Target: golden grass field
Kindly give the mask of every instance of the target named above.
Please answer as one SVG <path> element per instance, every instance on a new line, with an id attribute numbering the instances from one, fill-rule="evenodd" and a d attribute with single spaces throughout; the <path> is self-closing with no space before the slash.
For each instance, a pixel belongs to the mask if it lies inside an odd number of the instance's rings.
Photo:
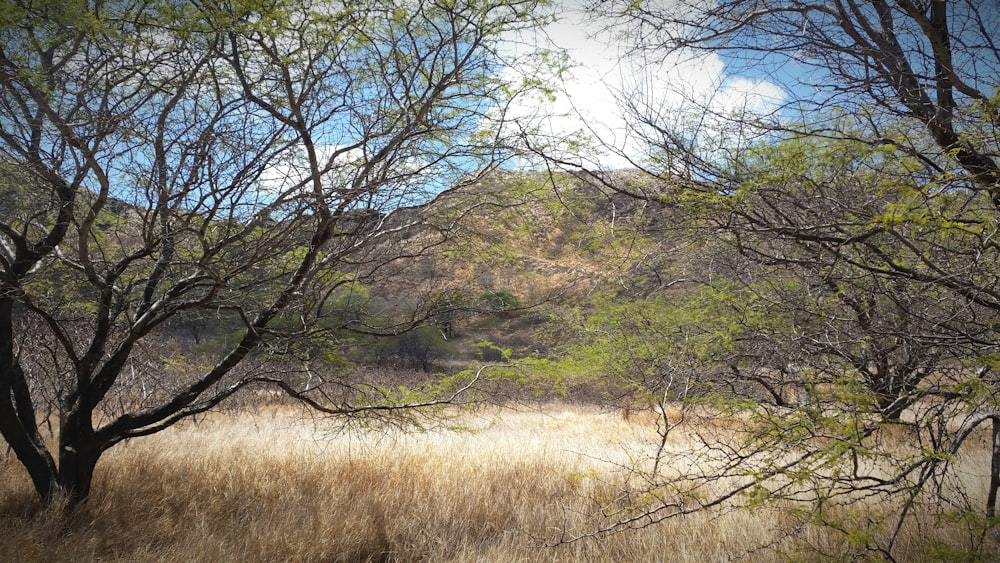
<path id="1" fill-rule="evenodd" d="M 65 522 L 58 511 L 40 511 L 25 473 L 12 457 L 0 458 L 0 562 L 67 561 L 498 561 L 769 561 L 790 558 L 795 552 L 782 533 L 787 522 L 776 511 L 701 513 L 674 519 L 634 532 L 546 547 L 562 530 L 585 531 L 601 522 L 592 499 L 621 463 L 649 448 L 656 435 L 649 421 L 584 407 L 548 406 L 541 410 L 493 411 L 462 415 L 469 432 L 334 431 L 323 423 L 286 408 L 269 408 L 253 414 L 219 414 L 111 449 L 100 462 L 91 499 Z M 804 529 L 794 540 L 837 552 L 838 536 L 825 529 Z M 914 530 L 894 552 L 899 561 L 926 560 L 915 543 L 926 531 Z M 683 432 L 670 438 L 683 441 Z"/>

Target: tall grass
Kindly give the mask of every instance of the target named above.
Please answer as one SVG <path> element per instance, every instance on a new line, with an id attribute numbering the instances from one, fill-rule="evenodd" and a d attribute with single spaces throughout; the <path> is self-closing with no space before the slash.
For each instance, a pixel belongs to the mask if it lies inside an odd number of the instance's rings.
<path id="1" fill-rule="evenodd" d="M 0 460 L 0 561 L 721 561 L 730 560 L 769 561 L 788 553 L 781 513 L 736 511 L 690 515 L 632 533 L 545 547 L 564 530 L 586 530 L 601 522 L 594 498 L 612 495 L 616 466 L 643 452 L 653 432 L 643 421 L 588 409 L 548 407 L 544 410 L 467 415 L 470 431 L 409 434 L 375 431 L 334 432 L 290 410 L 272 409 L 259 414 L 217 415 L 112 449 L 101 462 L 91 499 L 66 521 L 58 510 L 40 511 L 26 476 L 14 459 Z M 820 528 L 801 531 L 794 541 L 836 550 L 837 536 Z M 916 537 L 911 551 L 900 552 L 901 559 L 920 560 Z"/>

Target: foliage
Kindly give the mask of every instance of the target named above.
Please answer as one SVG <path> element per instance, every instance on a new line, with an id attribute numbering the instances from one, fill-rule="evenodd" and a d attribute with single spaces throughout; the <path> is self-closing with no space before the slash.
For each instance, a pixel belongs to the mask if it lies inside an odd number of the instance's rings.
<path id="1" fill-rule="evenodd" d="M 494 314 L 502 315 L 507 314 L 521 307 L 520 300 L 512 292 L 505 290 L 492 290 L 479 295 L 478 300 L 484 310 L 488 311 Z"/>
<path id="2" fill-rule="evenodd" d="M 991 362 L 996 353 L 999 274 L 995 240 L 1000 196 L 996 110 L 997 48 L 990 35 L 998 16 L 995 7 L 973 2 L 782 2 L 723 2 L 593 2 L 591 13 L 627 40 L 637 66 L 656 73 L 649 61 L 720 57 L 729 73 L 765 78 L 783 97 L 737 107 L 679 94 L 698 115 L 680 115 L 639 89 L 618 92 L 632 134 L 649 148 L 646 154 L 622 154 L 663 188 L 626 184 L 599 170 L 588 170 L 559 154 L 553 161 L 600 181 L 610 193 L 687 212 L 692 233 L 716 242 L 707 246 L 711 280 L 738 288 L 727 300 L 733 311 L 761 309 L 775 322 L 763 325 L 731 314 L 730 321 L 743 326 L 722 361 L 731 368 L 730 377 L 764 390 L 764 394 L 722 397 L 712 407 L 736 406 L 746 424 L 741 447 L 726 451 L 707 436 L 701 454 L 718 462 L 719 471 L 674 478 L 634 465 L 638 489 L 658 500 L 623 512 L 619 527 L 637 527 L 699 509 L 737 505 L 760 506 L 805 501 L 801 524 L 839 530 L 855 556 L 895 557 L 898 535 L 918 505 L 957 507 L 965 515 L 985 499 L 973 529 L 984 530 L 995 514 L 1000 475 L 1000 448 L 993 449 L 987 498 L 976 498 L 952 470 L 969 437 L 994 421 L 997 385 Z M 880 496 L 891 509 L 868 524 L 855 518 L 846 506 L 869 495 Z M 724 482 L 733 477 L 731 492 L 690 504 L 683 493 L 707 482 Z M 879 439 L 897 427 L 906 435 L 895 448 Z M 967 558 L 981 557 L 988 544 L 972 540 Z M 666 446 L 653 458 L 654 469 L 670 462 Z M 637 357 L 618 348 L 619 357 Z"/>
<path id="3" fill-rule="evenodd" d="M 794 138 L 757 147 L 732 164 L 742 182 L 732 191 L 680 184 L 674 198 L 661 201 L 687 211 L 686 228 L 710 243 L 700 246 L 710 282 L 690 284 L 628 303 L 620 294 L 581 316 L 581 341 L 568 352 L 620 386 L 615 397 L 626 415 L 644 409 L 655 413 L 660 446 L 653 458 L 632 464 L 631 501 L 609 505 L 620 521 L 609 529 L 639 527 L 691 511 L 735 505 L 758 511 L 795 503 L 785 514 L 804 525 L 838 529 L 857 553 L 892 554 L 900 530 L 919 506 L 959 506 L 963 514 L 974 515 L 977 498 L 951 469 L 970 436 L 993 418 L 996 382 L 988 367 L 996 349 L 996 311 L 989 296 L 997 284 L 992 203 L 986 193 L 958 183 L 945 189 L 928 180 L 916 162 L 887 149 L 853 141 Z M 673 407 L 682 421 L 708 409 L 733 423 L 736 441 L 726 441 L 727 432 L 704 431 L 696 457 L 714 470 L 677 472 L 669 438 L 678 422 L 667 413 Z M 875 520 L 852 520 L 850 505 L 872 495 L 895 507 Z M 688 497 L 719 481 L 733 483 L 727 492 L 691 503 Z M 992 496 L 970 526 L 981 530 L 992 517 Z M 903 435 L 891 442 L 884 437 L 895 431 Z M 973 541 L 973 550 L 988 549 Z"/>

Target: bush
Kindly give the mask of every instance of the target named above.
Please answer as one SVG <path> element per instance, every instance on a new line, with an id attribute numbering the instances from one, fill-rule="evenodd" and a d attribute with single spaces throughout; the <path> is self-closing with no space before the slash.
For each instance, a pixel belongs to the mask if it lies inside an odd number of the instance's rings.
<path id="1" fill-rule="evenodd" d="M 506 290 L 487 291 L 480 295 L 478 299 L 480 306 L 486 311 L 503 316 L 510 316 L 513 311 L 522 307 L 520 300 L 512 293 Z"/>
<path id="2" fill-rule="evenodd" d="M 423 326 L 397 335 L 381 337 L 375 346 L 376 360 L 379 367 L 388 365 L 422 370 L 429 373 L 435 361 L 452 353 L 454 346 L 446 340 L 439 329 L 434 326 Z"/>

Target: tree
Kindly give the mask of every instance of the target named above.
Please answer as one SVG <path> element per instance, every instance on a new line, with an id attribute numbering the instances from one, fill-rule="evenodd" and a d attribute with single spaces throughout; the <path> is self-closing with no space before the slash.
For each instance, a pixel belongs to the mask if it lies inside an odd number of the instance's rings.
<path id="1" fill-rule="evenodd" d="M 569 358 L 598 371 L 600 377 L 626 386 L 639 401 L 624 404 L 627 414 L 646 407 L 656 422 L 656 442 L 649 458 L 634 457 L 622 482 L 612 485 L 618 494 L 599 499 L 601 512 L 613 522 L 596 534 L 645 526 L 698 511 L 740 508 L 778 510 L 792 531 L 819 525 L 843 532 L 843 550 L 829 556 L 870 553 L 892 558 L 902 529 L 932 522 L 953 529 L 958 521 L 968 524 L 967 544 L 948 543 L 967 550 L 966 555 L 989 553 L 994 544 L 985 531 L 995 524 L 991 512 L 995 497 L 987 495 L 985 517 L 977 480 L 963 482 L 962 450 L 975 452 L 984 435 L 972 433 L 977 424 L 995 413 L 998 402 L 994 378 L 974 368 L 995 353 L 995 315 L 933 285 L 879 276 L 853 265 L 850 253 L 835 260 L 823 255 L 832 248 L 755 232 L 723 229 L 734 216 L 715 206 L 697 216 L 695 231 L 714 243 L 699 247 L 698 256 L 715 267 L 710 276 L 624 305 L 616 305 L 586 315 L 586 333 Z M 823 210 L 824 224 L 860 222 L 854 203 L 840 215 Z M 743 193 L 739 210 L 759 210 L 769 203 Z M 882 252 L 893 250 L 892 241 L 870 242 Z M 878 509 L 867 513 L 865 498 L 878 498 Z M 798 204 L 783 211 L 816 212 Z M 865 212 L 878 216 L 883 208 L 869 205 Z M 803 168 L 818 172 L 820 165 L 803 162 Z M 849 201 L 846 188 L 834 201 Z M 964 266 L 962 256 L 954 256 L 955 266 Z"/>
<path id="2" fill-rule="evenodd" d="M 860 497 L 879 496 L 886 511 L 864 523 L 878 532 L 860 535 L 856 553 L 872 550 L 891 559 L 899 532 L 921 506 L 945 521 L 960 513 L 974 539 L 994 525 L 996 495 L 992 483 L 984 504 L 957 475 L 955 462 L 978 426 L 995 418 L 999 396 L 990 370 L 997 350 L 996 310 L 939 280 L 893 275 L 885 263 L 922 267 L 931 265 L 943 274 L 975 280 L 979 287 L 996 287 L 997 273 L 989 233 L 994 232 L 992 203 L 985 192 L 973 190 L 922 191 L 922 182 L 905 174 L 910 162 L 891 159 L 861 142 L 799 139 L 746 151 L 752 157 L 740 162 L 747 181 L 731 191 L 661 189 L 660 203 L 687 212 L 686 228 L 703 241 L 696 253 L 709 266 L 696 278 L 673 289 L 666 304 L 657 291 L 632 310 L 607 318 L 592 317 L 594 339 L 581 348 L 603 350 L 605 372 L 627 381 L 657 409 L 658 446 L 650 459 L 635 463 L 623 496 L 602 506 L 618 520 L 608 530 L 642 526 L 697 510 L 785 505 L 801 526 L 824 525 L 850 536 L 859 530 L 848 521 Z M 664 397 L 681 401 L 674 415 L 689 420 L 701 442 L 690 449 L 679 448 L 668 440 L 674 427 Z M 698 418 L 706 403 L 726 424 Z M 977 554 L 991 548 L 975 540 L 965 547 Z M 693 458 L 700 461 L 694 472 L 677 470 Z M 714 391 L 705 394 L 704 383 L 713 383 Z M 885 436 L 899 433 L 888 447 Z"/>
<path id="3" fill-rule="evenodd" d="M 819 373 L 846 370 L 857 375 L 876 396 L 880 415 L 893 421 L 929 392 L 923 380 L 991 356 L 995 349 L 994 310 L 929 276 L 908 277 L 889 274 L 892 265 L 932 265 L 937 271 L 963 276 L 984 287 L 996 285 L 998 271 L 988 262 L 975 260 L 970 252 L 982 252 L 983 246 L 971 233 L 986 226 L 992 214 L 990 200 L 972 191 L 926 192 L 920 179 L 907 176 L 915 167 L 912 161 L 885 158 L 885 152 L 854 141 L 796 140 L 751 151 L 753 156 L 745 161 L 749 175 L 738 196 L 710 212 L 706 220 L 742 257 L 743 279 L 756 278 L 746 285 L 765 295 L 773 311 L 787 311 L 795 323 L 795 331 L 784 336 L 792 345 L 783 352 L 790 361 Z"/>
<path id="4" fill-rule="evenodd" d="M 494 167 L 511 154 L 500 132 L 505 104 L 519 91 L 496 77 L 504 62 L 496 47 L 501 34 L 536 21 L 537 2 L 465 3 L 415 1 L 399 7 L 378 2 L 125 2 L 75 2 L 8 3 L 0 20 L 0 156 L 4 170 L 2 190 L 18 194 L 16 205 L 4 204 L 0 233 L 0 432 L 29 474 L 40 499 L 47 504 L 65 496 L 70 508 L 87 497 L 101 453 L 124 441 L 160 431 L 189 416 L 209 410 L 245 387 L 271 385 L 323 412 L 344 415 L 389 412 L 402 406 L 368 402 L 358 394 L 325 401 L 322 388 L 250 366 L 298 340 L 316 338 L 360 320 L 338 311 L 345 290 L 372 280 L 387 263 L 434 247 L 446 238 L 457 213 L 433 217 L 420 205 Z M 218 314 L 240 326 L 238 337 L 210 363 L 174 369 L 155 353 L 171 320 Z M 58 419 L 58 444 L 50 448 L 42 438 L 38 413 L 51 405 Z M 448 394 L 419 404 L 448 401 Z"/>
<path id="5" fill-rule="evenodd" d="M 998 305 L 996 222 L 1000 201 L 997 95 L 1000 54 L 991 36 L 1000 14 L 995 6 L 946 1 L 790 2 L 594 2 L 593 12 L 634 41 L 631 52 L 640 62 L 679 57 L 720 56 L 729 71 L 779 83 L 786 98 L 767 113 L 724 107 L 705 99 L 687 99 L 699 114 L 681 115 L 640 91 L 620 91 L 620 104 L 650 152 L 622 155 L 660 184 L 627 186 L 596 170 L 586 171 L 610 191 L 689 212 L 690 227 L 730 249 L 726 278 L 742 289 L 724 301 L 733 323 L 744 327 L 720 358 L 733 363 L 733 378 L 762 385 L 766 397 L 740 397 L 716 407 L 740 411 L 737 445 L 706 433 L 698 455 L 709 472 L 665 476 L 637 468 L 633 480 L 644 485 L 616 506 L 621 517 L 611 528 L 640 526 L 696 510 L 733 505 L 758 506 L 775 500 L 805 502 L 802 524 L 826 524 L 850 536 L 855 529 L 842 517 L 856 499 L 874 494 L 898 505 L 881 516 L 884 536 L 867 535 L 857 547 L 891 559 L 899 532 L 917 505 L 948 506 L 975 523 L 978 539 L 995 526 L 997 489 L 1000 484 L 1000 415 L 994 370 Z M 969 493 L 953 474 L 955 457 L 981 425 L 992 422 L 992 467 L 985 512 L 975 513 Z M 909 428 L 908 449 L 886 451 L 880 437 L 899 424 Z M 762 303 L 781 323 L 762 325 L 744 315 Z M 790 377 L 801 392 L 793 403 L 782 394 Z M 654 455 L 654 468 L 675 454 L 661 447 Z M 706 498 L 707 485 L 735 482 Z M 556 162 L 574 169 L 581 165 L 563 157 Z"/>

